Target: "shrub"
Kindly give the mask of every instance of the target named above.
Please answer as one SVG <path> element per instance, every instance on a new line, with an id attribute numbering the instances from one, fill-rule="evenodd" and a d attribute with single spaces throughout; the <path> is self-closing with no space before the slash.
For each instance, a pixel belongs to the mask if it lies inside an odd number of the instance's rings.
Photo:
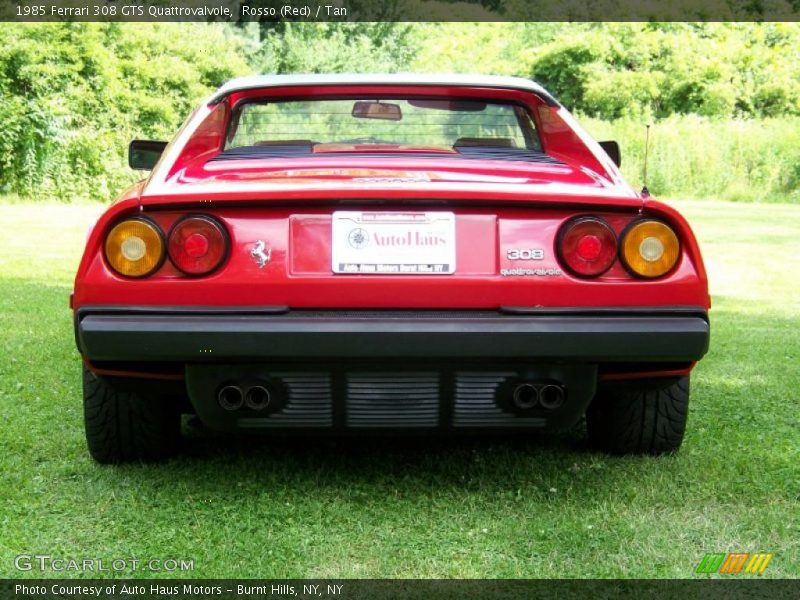
<path id="1" fill-rule="evenodd" d="M 248 71 L 240 38 L 226 33 L 232 28 L 205 24 L 87 23 L 47 23 L 39 24 L 6 24 L 0 31 L 0 190 L 25 197 L 69 199 L 80 196 L 107 200 L 136 177 L 127 167 L 125 153 L 129 140 L 135 137 L 164 137 L 172 134 L 201 98 L 229 78 Z"/>
<path id="2" fill-rule="evenodd" d="M 800 202 L 800 117 L 720 120 L 695 115 L 675 116 L 652 123 L 650 136 L 647 186 L 654 196 L 708 198 L 739 201 L 767 201 Z M 616 139 L 621 145 L 623 172 L 630 183 L 640 187 L 643 183 L 645 121 L 629 118 L 612 121 L 604 121 L 588 117 L 579 117 L 580 122 L 597 139 Z"/>

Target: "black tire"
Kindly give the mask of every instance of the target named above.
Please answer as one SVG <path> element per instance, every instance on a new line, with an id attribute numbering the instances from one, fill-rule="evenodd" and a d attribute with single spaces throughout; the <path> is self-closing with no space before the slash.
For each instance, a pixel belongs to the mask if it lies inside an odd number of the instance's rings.
<path id="1" fill-rule="evenodd" d="M 139 460 L 144 461 L 157 461 L 172 455 L 176 449 L 180 438 L 180 409 L 168 399 L 112 385 L 108 380 L 97 376 L 84 367 L 83 374 L 84 419 L 86 436 L 89 452 L 96 461 L 103 464 L 115 464 Z"/>
<path id="2" fill-rule="evenodd" d="M 640 454 L 661 455 L 677 451 L 683 440 L 687 418 L 690 386 L 688 376 L 674 379 L 621 384 L 601 389 L 593 400 L 587 412 L 587 426 L 590 443 L 600 450 L 614 454 Z"/>

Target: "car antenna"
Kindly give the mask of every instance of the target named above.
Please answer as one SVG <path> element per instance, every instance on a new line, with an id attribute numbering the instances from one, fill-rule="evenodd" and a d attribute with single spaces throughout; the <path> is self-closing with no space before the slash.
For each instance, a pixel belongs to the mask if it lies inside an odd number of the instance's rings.
<path id="1" fill-rule="evenodd" d="M 644 153 L 643 176 L 643 187 L 641 191 L 641 194 L 646 197 L 649 197 L 650 195 L 647 185 L 647 168 L 648 160 L 649 138 L 649 134 L 651 125 L 647 123 L 646 127 L 645 148 Z"/>

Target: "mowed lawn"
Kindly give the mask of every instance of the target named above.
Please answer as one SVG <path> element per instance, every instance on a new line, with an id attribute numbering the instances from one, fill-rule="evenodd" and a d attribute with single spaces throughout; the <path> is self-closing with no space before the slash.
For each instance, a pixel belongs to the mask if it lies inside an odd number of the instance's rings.
<path id="1" fill-rule="evenodd" d="M 688 434 L 678 455 L 660 458 L 612 458 L 588 450 L 579 429 L 560 436 L 532 436 L 529 440 L 299 441 L 213 437 L 194 433 L 180 456 L 164 464 L 103 467 L 92 462 L 84 446 L 79 361 L 67 299 L 88 226 L 101 209 L 97 206 L 0 205 L 0 486 L 0 577 L 38 576 L 14 570 L 14 556 L 23 553 L 79 558 L 193 559 L 192 577 L 694 577 L 694 569 L 706 552 L 770 552 L 775 555 L 762 577 L 798 577 L 800 550 L 800 206 L 697 202 L 676 202 L 694 225 L 706 257 L 713 293 L 711 352 L 694 372 Z M 165 573 L 124 571 L 123 575 L 154 577 Z"/>

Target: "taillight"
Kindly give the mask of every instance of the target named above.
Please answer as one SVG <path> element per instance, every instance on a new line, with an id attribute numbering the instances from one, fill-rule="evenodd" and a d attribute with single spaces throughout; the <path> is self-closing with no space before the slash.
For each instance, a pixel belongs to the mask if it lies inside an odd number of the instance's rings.
<path id="1" fill-rule="evenodd" d="M 565 224 L 559 233 L 557 247 L 558 253 L 561 261 L 568 270 L 577 275 L 585 277 L 597 277 L 609 269 L 615 261 L 617 254 L 617 239 L 613 230 L 604 220 L 594 217 L 580 217 Z"/>
<path id="2" fill-rule="evenodd" d="M 669 226 L 660 221 L 648 219 L 634 222 L 622 233 L 622 250 L 621 255 L 624 264 L 633 274 L 648 278 L 654 278 L 665 274 L 673 268 L 680 256 L 680 245 L 677 236 Z"/>
<path id="3" fill-rule="evenodd" d="M 204 216 L 189 216 L 180 220 L 173 226 L 168 238 L 168 253 L 170 259 L 177 269 L 186 274 L 196 276 L 210 273 L 219 267 L 226 257 L 228 250 L 228 239 L 226 231 L 220 223 L 210 217 Z"/>
<path id="4" fill-rule="evenodd" d="M 106 258 L 111 267 L 120 274 L 129 277 L 143 277 L 152 273 L 162 264 L 164 257 L 164 241 L 162 232 L 156 224 L 144 218 L 134 217 L 123 221 L 114 226 L 106 237 L 104 249 Z"/>

